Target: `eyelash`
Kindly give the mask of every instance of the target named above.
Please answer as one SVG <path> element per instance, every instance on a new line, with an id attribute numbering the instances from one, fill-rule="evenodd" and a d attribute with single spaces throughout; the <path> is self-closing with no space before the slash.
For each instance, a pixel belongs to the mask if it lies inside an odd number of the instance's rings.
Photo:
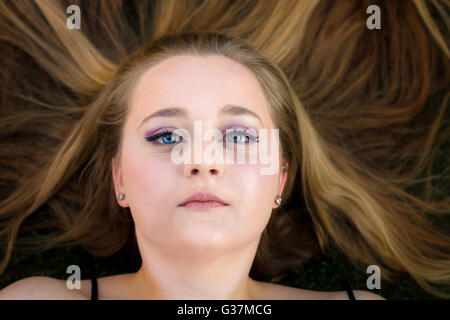
<path id="1" fill-rule="evenodd" d="M 157 143 L 156 140 L 170 134 L 172 134 L 173 131 L 165 129 L 163 131 L 156 134 L 152 136 L 146 138 L 146 140 L 155 144 L 162 145 L 169 145 L 174 144 L 177 142 L 169 143 Z M 248 142 L 259 142 L 259 136 L 254 136 L 245 132 L 246 131 L 233 129 L 233 131 L 227 133 L 224 137 L 225 137 L 229 135 L 236 134 L 243 135 L 249 139 Z M 180 138 L 182 139 L 181 135 Z M 184 140 L 179 141 L 180 142 Z"/>

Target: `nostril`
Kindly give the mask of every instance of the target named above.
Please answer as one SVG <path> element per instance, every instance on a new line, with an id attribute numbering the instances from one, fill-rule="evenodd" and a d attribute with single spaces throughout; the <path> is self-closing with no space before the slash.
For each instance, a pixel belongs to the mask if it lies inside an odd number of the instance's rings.
<path id="1" fill-rule="evenodd" d="M 194 175 L 199 173 L 201 171 L 197 168 L 194 169 L 193 170 L 192 168 L 191 173 Z M 213 174 L 217 174 L 216 175 L 220 172 L 216 169 L 209 169 L 209 172 Z"/>

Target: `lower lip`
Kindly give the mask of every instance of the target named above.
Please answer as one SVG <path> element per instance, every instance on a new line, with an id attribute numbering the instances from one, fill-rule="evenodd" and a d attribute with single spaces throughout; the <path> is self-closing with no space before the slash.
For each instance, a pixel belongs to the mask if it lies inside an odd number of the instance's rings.
<path id="1" fill-rule="evenodd" d="M 189 202 L 182 206 L 182 207 L 195 209 L 198 210 L 207 210 L 213 208 L 222 207 L 227 206 L 219 202 L 213 201 L 206 201 L 202 202 L 198 201 L 191 201 L 193 202 Z"/>

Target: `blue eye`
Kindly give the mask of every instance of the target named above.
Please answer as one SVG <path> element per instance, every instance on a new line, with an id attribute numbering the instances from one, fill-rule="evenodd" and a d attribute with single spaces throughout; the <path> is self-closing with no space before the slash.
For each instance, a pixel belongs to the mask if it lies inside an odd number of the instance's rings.
<path id="1" fill-rule="evenodd" d="M 238 130 L 233 130 L 232 132 L 226 135 L 225 136 L 226 142 L 231 142 L 236 143 L 238 139 L 235 137 L 242 137 L 249 139 L 244 142 L 245 143 L 250 142 L 259 142 L 259 138 L 257 135 L 256 137 L 245 132 L 246 131 Z M 234 137 L 232 140 L 226 139 L 228 137 L 233 137 L 234 135 Z M 240 140 L 241 142 L 242 140 L 242 139 Z"/>
<path id="2" fill-rule="evenodd" d="M 175 143 L 183 141 L 183 138 L 169 130 L 165 130 L 152 136 L 146 138 L 147 141 L 162 145 L 170 145 Z M 234 130 L 224 136 L 225 143 L 228 142 L 238 143 L 240 144 L 250 142 L 259 142 L 259 136 L 254 136 L 245 132 L 241 130 Z M 174 140 L 173 136 L 178 137 L 178 140 Z M 240 142 L 246 138 L 248 139 L 244 142 Z M 235 137 L 243 137 L 245 138 L 240 139 Z M 226 138 L 234 137 L 232 140 Z M 161 142 L 159 142 L 160 140 L 161 138 Z"/>
<path id="3" fill-rule="evenodd" d="M 173 144 L 176 142 L 180 142 L 182 141 L 182 137 L 175 134 L 172 131 L 166 130 L 163 131 L 154 135 L 150 137 L 147 137 L 146 140 L 151 142 L 153 141 L 157 141 L 161 139 L 163 143 L 157 143 L 159 144 L 168 145 Z M 179 141 L 174 141 L 173 136 L 174 135 L 179 137 Z"/>

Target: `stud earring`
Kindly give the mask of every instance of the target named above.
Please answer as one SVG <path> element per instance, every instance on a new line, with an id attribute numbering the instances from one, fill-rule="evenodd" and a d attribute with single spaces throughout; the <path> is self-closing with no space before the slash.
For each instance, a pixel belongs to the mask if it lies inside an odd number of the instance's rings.
<path id="1" fill-rule="evenodd" d="M 119 195 L 119 200 L 121 200 L 125 199 L 125 195 L 121 193 Z"/>
<path id="2" fill-rule="evenodd" d="M 279 205 L 281 204 L 281 197 L 278 197 L 275 201 L 276 204 Z"/>
<path id="3" fill-rule="evenodd" d="M 288 171 L 287 167 L 283 166 L 282 168 L 282 172 L 287 172 Z"/>

